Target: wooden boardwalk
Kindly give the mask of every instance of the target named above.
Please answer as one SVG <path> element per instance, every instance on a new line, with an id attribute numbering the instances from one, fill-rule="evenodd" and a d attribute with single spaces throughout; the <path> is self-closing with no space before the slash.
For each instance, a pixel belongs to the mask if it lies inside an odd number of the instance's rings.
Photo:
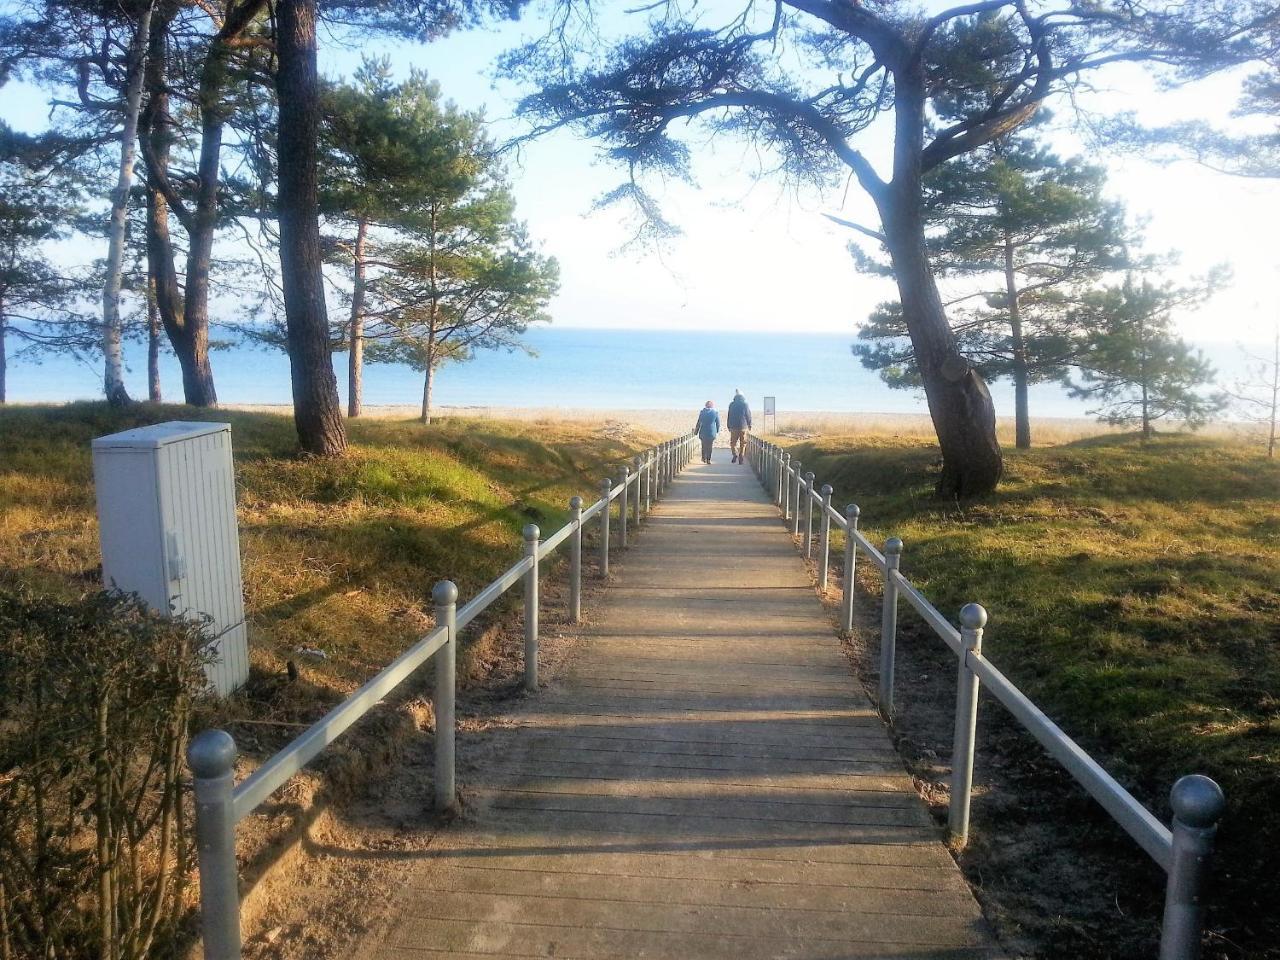
<path id="1" fill-rule="evenodd" d="M 361 960 L 446 960 L 450 958 L 554 957 L 560 960 L 768 960 L 772 958 L 998 958 L 976 904 L 914 791 L 875 711 L 858 690 L 801 562 L 749 468 L 728 464 L 719 450 L 720 463 L 692 466 L 677 479 L 632 549 L 563 679 L 531 700 L 489 758 L 461 777 L 469 809 L 416 869 L 387 926 L 356 949 Z"/>

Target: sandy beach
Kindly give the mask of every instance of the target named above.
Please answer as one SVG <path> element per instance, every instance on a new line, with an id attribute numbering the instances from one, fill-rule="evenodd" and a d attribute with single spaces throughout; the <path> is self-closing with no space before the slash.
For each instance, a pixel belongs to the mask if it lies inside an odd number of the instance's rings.
<path id="1" fill-rule="evenodd" d="M 577 407 L 440 406 L 432 416 L 438 419 L 481 419 L 538 422 L 571 421 L 650 431 L 665 435 L 674 435 L 691 429 L 698 410 L 650 409 L 597 409 Z M 875 412 L 852 413 L 817 411 L 791 411 L 765 421 L 759 411 L 754 411 L 754 434 L 789 439 L 800 439 L 857 434 L 866 435 L 932 438 L 935 433 L 928 415 Z M 1113 432 L 1128 432 L 1129 428 L 1116 428 L 1089 418 L 1063 418 L 1043 417 L 1033 419 L 1033 435 L 1036 443 L 1054 444 Z M 417 405 L 366 405 L 363 416 L 373 418 L 416 419 L 420 413 Z M 1012 417 L 997 418 L 1000 441 L 1013 445 L 1014 426 Z M 282 405 L 228 405 L 235 409 L 289 414 L 289 407 Z M 1236 432 L 1240 425 L 1222 422 L 1205 428 L 1215 434 Z M 727 432 L 719 440 L 727 445 Z"/>

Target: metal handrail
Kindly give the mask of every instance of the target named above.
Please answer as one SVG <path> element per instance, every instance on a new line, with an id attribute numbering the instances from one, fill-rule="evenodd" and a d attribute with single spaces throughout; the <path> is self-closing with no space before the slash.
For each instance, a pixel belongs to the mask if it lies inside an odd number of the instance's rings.
<path id="1" fill-rule="evenodd" d="M 812 548 L 812 503 L 818 502 L 831 522 L 847 531 L 842 628 L 852 631 L 856 556 L 859 549 L 884 573 L 878 700 L 885 718 L 892 717 L 898 595 L 902 595 L 957 656 L 958 666 L 949 825 L 954 840 L 963 846 L 968 837 L 979 686 L 984 681 L 989 691 L 1167 874 L 1166 897 L 1160 944 L 1160 960 L 1193 960 L 1198 956 L 1203 924 L 1203 887 L 1214 838 L 1226 801 L 1219 786 L 1206 776 L 1182 776 L 1171 788 L 1172 827 L 1167 827 L 1058 726 L 981 653 L 981 640 L 988 613 L 978 604 L 967 604 L 960 612 L 961 629 L 957 629 L 898 569 L 903 547 L 901 540 L 890 537 L 881 554 L 856 527 L 860 509 L 852 503 L 841 516 L 819 492 L 812 472 L 803 475 L 779 446 L 750 437 L 753 465 L 766 490 L 776 490 L 775 499 L 796 535 L 801 534 L 800 504 L 809 505 L 802 550 L 807 558 Z M 829 546 L 830 523 L 822 524 L 819 570 L 823 570 Z M 793 485 L 795 514 L 791 514 Z"/>
<path id="2" fill-rule="evenodd" d="M 523 583 L 525 602 L 524 686 L 537 689 L 539 562 L 568 540 L 571 544 L 570 581 L 570 618 L 576 621 L 580 615 L 581 579 L 581 536 L 585 522 L 599 515 L 601 526 L 601 575 L 608 577 L 610 504 L 621 495 L 620 530 L 625 532 L 627 489 L 635 482 L 634 524 L 647 515 L 653 502 L 691 459 L 693 436 L 682 435 L 641 452 L 635 462 L 643 467 L 615 486 L 610 478 L 602 481 L 602 497 L 585 510 L 577 496 L 570 501 L 571 520 L 544 541 L 536 524 L 524 528 L 525 555 L 459 609 L 455 585 L 441 580 L 432 591 L 437 626 L 263 764 L 239 785 L 233 784 L 237 747 L 228 732 L 212 729 L 201 732 L 189 744 L 188 761 L 194 775 L 197 844 L 201 893 L 201 928 L 205 960 L 241 960 L 238 873 L 235 852 L 235 827 L 309 762 L 429 660 L 436 659 L 434 702 L 436 719 L 435 772 L 435 807 L 446 811 L 456 803 L 454 756 L 457 634 L 518 583 Z"/>
<path id="3" fill-rule="evenodd" d="M 457 610 L 458 629 L 462 629 L 470 623 L 510 589 L 522 580 L 524 576 L 535 564 L 531 557 L 524 557 L 488 585 L 466 604 Z"/>
<path id="4" fill-rule="evenodd" d="M 947 619 L 908 579 L 895 569 L 889 573 L 900 592 L 934 630 L 955 653 L 959 654 L 963 649 L 960 631 L 951 624 Z"/>
<path id="5" fill-rule="evenodd" d="M 1171 866 L 1173 842 L 1171 830 L 1162 823 L 1063 731 L 987 659 L 980 654 L 969 651 L 965 655 L 968 666 L 985 682 L 990 693 L 1004 705 L 1042 745 L 1158 864 L 1167 871 Z"/>
<path id="6" fill-rule="evenodd" d="M 449 629 L 437 626 L 376 675 L 258 768 L 233 790 L 234 820 L 239 823 L 317 755 L 447 643 L 449 639 Z"/>

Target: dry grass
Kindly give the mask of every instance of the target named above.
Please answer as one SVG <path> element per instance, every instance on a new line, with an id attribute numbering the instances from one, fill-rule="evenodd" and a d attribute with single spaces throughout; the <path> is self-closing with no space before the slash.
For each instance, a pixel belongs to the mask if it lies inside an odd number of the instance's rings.
<path id="1" fill-rule="evenodd" d="M 401 652 L 429 624 L 429 589 L 438 579 L 454 579 L 465 599 L 520 557 L 522 527 L 531 520 L 550 533 L 567 519 L 567 499 L 576 494 L 593 499 L 601 478 L 655 437 L 619 426 L 539 420 L 537 424 L 443 419 L 430 426 L 387 419 L 351 423 L 351 456 L 336 462 L 295 456 L 292 421 L 285 415 L 143 406 L 122 414 L 97 404 L 0 409 L 0 580 L 22 581 L 52 592 L 73 592 L 98 585 L 100 568 L 89 445 L 91 438 L 144 423 L 173 419 L 208 419 L 232 422 L 247 615 L 256 676 L 277 677 L 291 659 L 323 700 L 351 689 Z"/>
<path id="2" fill-rule="evenodd" d="M 1258 448 L 1235 441 L 1171 433 L 1145 443 L 1130 434 L 1095 437 L 1024 452 L 1007 451 L 1006 476 L 997 493 L 973 503 L 942 503 L 931 493 L 939 463 L 935 444 L 903 437 L 831 437 L 790 447 L 806 468 L 836 488 L 836 503 L 859 502 L 863 529 L 876 543 L 897 535 L 905 541 L 902 569 L 952 620 L 964 602 L 981 601 L 991 613 L 983 652 L 1167 821 L 1167 790 L 1181 773 L 1205 772 L 1221 782 L 1229 801 L 1213 895 L 1214 958 L 1264 956 L 1279 934 L 1280 888 L 1274 883 L 1280 834 L 1280 613 L 1280 463 L 1263 460 Z M 1121 875 L 1113 911 L 1094 926 L 1062 930 L 1053 917 L 1025 913 L 1022 921 L 1056 942 L 1046 956 L 1101 957 L 1144 955 L 1160 905 L 1143 902 L 1160 887 L 1150 877 L 1129 886 Z M 980 800 L 975 807 L 975 827 L 997 851 L 1018 849 L 1004 830 L 1035 824 L 1034 812 L 1018 809 L 1032 793 L 1024 779 L 1003 811 Z M 1041 753 L 1011 731 L 998 705 L 981 708 L 996 731 L 987 739 L 985 763 L 1011 767 Z M 922 634 L 922 673 L 940 684 L 935 697 L 950 700 L 955 662 L 936 639 Z M 1092 804 L 1076 802 L 1072 830 L 1103 838 L 1118 834 Z M 1128 840 L 1114 840 L 1140 871 L 1150 867 Z M 980 876 L 1001 882 L 988 863 Z M 1063 901 L 1056 906 L 1069 915 L 1077 908 Z M 1071 889 L 1065 877 L 1054 877 L 1061 890 Z"/>

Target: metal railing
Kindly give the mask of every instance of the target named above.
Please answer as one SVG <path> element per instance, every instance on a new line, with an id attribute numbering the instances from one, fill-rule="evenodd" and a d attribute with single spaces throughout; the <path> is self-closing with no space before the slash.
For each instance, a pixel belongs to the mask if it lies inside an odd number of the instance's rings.
<path id="1" fill-rule="evenodd" d="M 755 471 L 795 535 L 803 536 L 802 553 L 809 559 L 814 549 L 813 512 L 819 509 L 822 522 L 817 540 L 819 588 L 825 595 L 831 526 L 846 531 L 840 622 L 846 634 L 853 628 L 855 569 L 859 549 L 883 575 L 878 706 L 885 719 L 892 719 L 898 600 L 904 599 L 957 656 L 957 688 L 948 825 L 953 841 L 962 846 L 968 839 L 979 688 L 985 682 L 987 689 L 1168 875 L 1159 954 L 1160 960 L 1192 960 L 1200 954 L 1204 907 L 1202 890 L 1225 798 L 1217 782 L 1198 773 L 1181 777 L 1171 788 L 1172 825 L 1165 826 L 1061 729 L 982 654 L 981 643 L 988 612 L 978 603 L 967 603 L 959 612 L 960 628 L 955 628 L 899 570 L 904 543 L 896 537 L 887 540 L 881 553 L 858 531 L 860 509 L 851 502 L 843 515 L 831 507 L 831 486 L 815 490 L 815 477 L 779 445 L 750 436 L 751 459 Z M 801 508 L 807 513 L 802 531 Z"/>
<path id="2" fill-rule="evenodd" d="M 429 660 L 435 659 L 435 809 L 445 812 L 456 804 L 455 759 L 455 708 L 457 640 L 459 632 L 516 584 L 524 584 L 524 688 L 531 691 L 538 687 L 538 583 L 540 564 L 567 540 L 570 544 L 570 620 L 581 620 L 582 535 L 585 524 L 599 516 L 599 576 L 608 578 L 612 504 L 618 500 L 618 545 L 627 544 L 628 502 L 633 506 L 631 523 L 638 526 L 656 500 L 691 459 L 694 437 L 682 436 L 663 442 L 634 458 L 635 473 L 623 466 L 617 485 L 609 477 L 601 480 L 600 499 L 584 510 L 579 496 L 570 499 L 570 521 L 544 541 L 536 524 L 524 527 L 525 556 L 459 609 L 457 587 L 450 581 L 439 581 L 432 590 L 436 626 L 379 673 L 259 767 L 238 786 L 233 782 L 237 750 L 233 737 L 223 730 L 205 730 L 192 739 L 188 749 L 188 762 L 194 777 L 203 954 L 206 960 L 239 960 L 241 954 L 239 874 L 235 853 L 236 826 L 317 755 Z"/>

